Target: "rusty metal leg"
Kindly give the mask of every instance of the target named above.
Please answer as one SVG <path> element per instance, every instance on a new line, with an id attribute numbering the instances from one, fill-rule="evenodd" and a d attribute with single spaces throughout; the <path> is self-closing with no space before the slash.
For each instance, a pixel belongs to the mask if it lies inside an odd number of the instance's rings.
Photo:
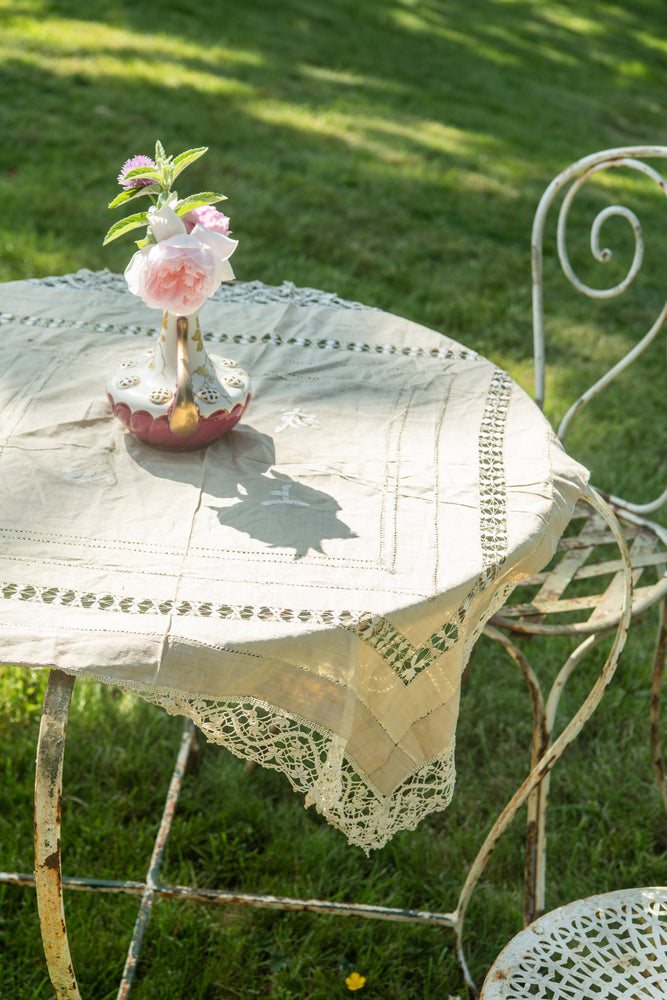
<path id="1" fill-rule="evenodd" d="M 545 909 L 546 864 L 547 838 L 547 810 L 550 788 L 550 772 L 547 772 L 537 789 L 538 795 L 535 830 L 535 859 L 532 906 L 531 910 L 528 892 L 528 880 L 526 884 L 526 903 L 524 911 L 524 924 L 530 923 L 543 914 Z M 559 672 L 546 701 L 543 726 L 543 741 L 538 760 L 544 755 L 551 745 L 560 698 L 566 683 L 579 664 L 598 644 L 606 639 L 609 633 L 605 632 L 588 636 L 570 655 Z"/>
<path id="2" fill-rule="evenodd" d="M 157 881 L 184 774 L 196 735 L 195 727 L 191 720 L 186 719 L 182 737 L 165 804 L 162 817 L 154 845 L 141 904 L 128 952 L 117 1000 L 127 1000 L 133 983 L 145 929 L 149 919 L 157 885 Z"/>
<path id="3" fill-rule="evenodd" d="M 542 788 L 548 779 L 548 775 L 533 790 L 527 800 L 527 823 L 524 886 L 524 924 L 530 923 L 544 907 L 544 857 L 545 845 L 543 833 L 545 810 L 542 801 Z M 488 624 L 484 633 L 502 646 L 521 671 L 527 683 L 532 702 L 533 729 L 530 771 L 534 769 L 546 752 L 550 744 L 550 734 L 547 730 L 544 698 L 536 674 L 522 651 L 510 637 Z"/>
<path id="4" fill-rule="evenodd" d="M 499 840 L 518 812 L 535 791 L 539 789 L 537 863 L 535 895 L 536 909 L 543 908 L 544 858 L 546 827 L 546 778 L 552 768 L 579 733 L 595 710 L 614 674 L 626 640 L 632 613 L 632 571 L 627 547 L 615 517 L 603 500 L 594 491 L 588 490 L 585 498 L 605 519 L 619 547 L 623 564 L 625 587 L 625 595 L 622 614 L 615 631 L 611 648 L 601 669 L 587 696 L 553 743 L 549 735 L 553 730 L 555 712 L 563 685 L 578 662 L 605 635 L 589 635 L 568 659 L 558 675 L 545 705 L 545 720 L 548 745 L 536 764 L 493 825 L 470 868 L 460 893 L 456 910 L 453 915 L 457 957 L 464 980 L 473 994 L 478 995 L 466 962 L 463 944 L 463 931 L 465 915 L 471 896 Z M 494 629 L 487 627 L 487 634 L 500 641 L 521 667 L 523 658 L 511 650 L 513 644 Z"/>
<path id="5" fill-rule="evenodd" d="M 660 621 L 654 656 L 652 675 L 650 702 L 650 725 L 652 756 L 656 777 L 665 808 L 667 809 L 667 790 L 665 776 L 665 767 L 661 748 L 660 727 L 660 707 L 662 683 L 667 653 L 667 597 L 662 603 L 660 610 Z"/>
<path id="6" fill-rule="evenodd" d="M 65 738 L 74 678 L 54 669 L 50 674 L 44 701 L 37 750 L 35 785 L 35 882 L 41 933 L 48 972 L 55 992 L 56 1000 L 81 1000 L 72 964 L 65 920 L 62 879 L 60 826 L 61 820 L 62 778 Z"/>

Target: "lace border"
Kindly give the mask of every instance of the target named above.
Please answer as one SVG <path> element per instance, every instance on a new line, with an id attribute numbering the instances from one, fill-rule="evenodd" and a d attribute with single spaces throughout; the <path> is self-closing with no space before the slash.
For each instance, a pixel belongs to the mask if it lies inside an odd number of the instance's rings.
<path id="1" fill-rule="evenodd" d="M 421 347 L 398 347 L 392 344 L 373 345 L 359 341 L 345 342 L 333 339 L 315 339 L 304 337 L 284 338 L 274 332 L 262 335 L 246 334 L 233 335 L 205 330 L 202 334 L 204 340 L 210 343 L 254 344 L 259 343 L 282 346 L 316 347 L 323 350 L 338 350 L 396 356 L 429 357 L 438 360 L 481 360 L 481 356 L 475 351 L 463 347 L 426 350 Z M 212 298 L 216 301 L 232 303 L 266 304 L 283 302 L 303 307 L 318 307 L 373 312 L 381 312 L 375 308 L 341 298 L 335 294 L 309 288 L 300 288 L 285 280 L 281 286 L 271 287 L 256 281 L 220 286 Z M 14 314 L 3 311 L 0 315 L 0 325 L 11 322 L 46 328 L 73 327 L 126 336 L 155 336 L 155 328 L 134 324 L 119 326 L 108 323 Z M 124 277 L 106 270 L 95 272 L 84 269 L 68 275 L 28 279 L 26 283 L 46 287 L 66 287 L 107 291 L 129 294 Z"/>
<path id="2" fill-rule="evenodd" d="M 208 739 L 242 758 L 285 774 L 294 791 L 305 796 L 305 808 L 313 805 L 326 820 L 344 834 L 350 844 L 358 846 L 366 853 L 381 848 L 400 830 L 413 830 L 427 814 L 447 808 L 453 795 L 455 783 L 454 741 L 441 752 L 425 762 L 390 795 L 383 795 L 374 789 L 368 776 L 345 755 L 345 742 L 338 736 L 302 719 L 254 698 L 215 700 L 131 681 L 122 682 L 107 676 L 88 675 L 99 681 L 114 685 L 160 707 L 169 714 L 188 716 Z"/>
<path id="3" fill-rule="evenodd" d="M 283 281 L 280 286 L 269 286 L 259 281 L 223 283 L 211 297 L 214 301 L 261 304 L 284 303 L 306 307 L 318 307 L 364 311 L 380 311 L 362 303 L 344 299 L 335 294 L 312 288 L 295 286 L 291 281 Z M 128 294 L 128 288 L 124 276 L 105 269 L 98 271 L 92 271 L 85 268 L 70 274 L 27 279 L 29 284 L 50 287 L 63 287 L 109 291 L 117 293 Z"/>
<path id="4" fill-rule="evenodd" d="M 162 708 L 169 714 L 185 716 L 191 719 L 210 741 L 220 745 L 240 757 L 285 774 L 295 792 L 305 795 L 305 807 L 312 805 L 353 844 L 368 852 L 382 847 L 400 830 L 413 830 L 428 814 L 446 809 L 451 801 L 455 785 L 455 740 L 425 760 L 388 796 L 374 788 L 370 778 L 345 753 L 346 743 L 341 737 L 285 710 L 248 696 L 221 700 L 104 674 L 86 673 L 87 677 L 126 691 Z M 465 664 L 488 619 L 503 604 L 514 587 L 514 582 L 507 582 L 497 590 L 485 616 L 462 641 L 461 664 Z M 3 596 L 15 599 L 40 600 L 38 588 L 29 588 L 30 593 L 23 597 L 14 589 Z M 93 595 L 84 595 L 82 606 L 90 606 L 86 601 Z M 448 639 L 446 627 L 442 630 L 444 643 Z M 363 638 L 360 622 L 355 631 Z"/>

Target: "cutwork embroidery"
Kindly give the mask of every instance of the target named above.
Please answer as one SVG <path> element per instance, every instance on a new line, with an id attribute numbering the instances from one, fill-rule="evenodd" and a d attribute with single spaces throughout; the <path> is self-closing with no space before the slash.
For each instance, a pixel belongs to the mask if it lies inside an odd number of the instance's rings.
<path id="1" fill-rule="evenodd" d="M 116 478 L 113 473 L 92 469 L 67 468 L 63 470 L 62 477 L 65 481 L 72 484 L 81 486 L 90 485 L 114 485 L 116 482 Z"/>
<path id="2" fill-rule="evenodd" d="M 282 410 L 282 422 L 274 428 L 274 433 L 280 433 L 289 427 L 300 428 L 304 427 L 311 428 L 320 428 L 321 426 L 317 418 L 314 414 L 309 414 L 297 407 L 291 410 Z"/>
<path id="3" fill-rule="evenodd" d="M 268 500 L 262 501 L 262 506 L 267 506 L 280 504 L 295 505 L 303 507 L 309 507 L 312 505 L 306 502 L 293 499 L 289 496 L 290 485 L 285 485 L 279 490 L 275 490 L 271 491 L 271 495 L 280 498 L 276 500 Z"/>
<path id="4" fill-rule="evenodd" d="M 342 308 L 356 311 L 377 312 L 377 308 L 353 301 L 344 299 L 333 293 L 306 287 L 300 287 L 289 281 L 283 281 L 280 286 L 269 286 L 259 281 L 245 282 L 223 283 L 210 298 L 218 301 L 231 302 L 251 302 L 257 304 L 288 303 L 304 307 Z M 65 275 L 28 279 L 30 284 L 50 287 L 91 288 L 123 294 L 127 294 L 127 285 L 123 275 L 114 273 L 106 269 L 99 271 L 93 271 L 84 268 L 74 273 Z"/>

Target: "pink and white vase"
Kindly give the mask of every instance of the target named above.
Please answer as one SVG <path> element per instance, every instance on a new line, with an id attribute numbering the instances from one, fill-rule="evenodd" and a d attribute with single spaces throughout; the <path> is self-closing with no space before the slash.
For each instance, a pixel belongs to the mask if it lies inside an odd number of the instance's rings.
<path id="1" fill-rule="evenodd" d="M 250 401 L 250 381 L 248 375 L 233 361 L 207 353 L 202 337 L 197 312 L 182 317 L 165 310 L 159 332 L 152 348 L 139 355 L 125 358 L 107 379 L 107 392 L 114 414 L 137 438 L 150 445 L 166 450 L 183 451 L 204 448 L 230 429 L 240 420 Z"/>

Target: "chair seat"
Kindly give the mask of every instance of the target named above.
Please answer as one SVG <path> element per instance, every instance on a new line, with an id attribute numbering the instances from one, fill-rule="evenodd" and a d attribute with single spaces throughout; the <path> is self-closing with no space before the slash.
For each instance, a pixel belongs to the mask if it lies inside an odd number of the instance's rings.
<path id="1" fill-rule="evenodd" d="M 479 1000 L 522 1000 L 532 998 L 544 1000 L 663 1000 L 667 994 L 667 886 L 621 890 L 593 896 L 567 904 L 539 918 L 514 937 L 501 953 L 487 975 Z"/>
<path id="2" fill-rule="evenodd" d="M 593 634 L 616 627 L 622 613 L 624 592 L 621 562 L 614 539 L 607 525 L 597 511 L 580 501 L 574 510 L 570 528 L 560 540 L 554 557 L 545 570 L 521 582 L 513 594 L 513 602 L 503 607 L 491 620 L 491 625 L 520 634 Z M 622 509 L 611 504 L 621 526 L 629 549 L 633 571 L 633 618 L 660 601 L 667 593 L 667 531 L 651 521 L 625 513 Z"/>

